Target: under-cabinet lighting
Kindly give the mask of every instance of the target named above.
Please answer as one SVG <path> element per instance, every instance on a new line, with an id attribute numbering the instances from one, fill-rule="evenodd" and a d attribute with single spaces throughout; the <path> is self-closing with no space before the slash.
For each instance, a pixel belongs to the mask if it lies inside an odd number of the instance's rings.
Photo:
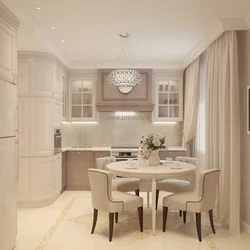
<path id="1" fill-rule="evenodd" d="M 95 121 L 71 121 L 73 122 L 67 121 L 63 121 L 60 123 L 65 124 L 96 124 L 99 122 Z"/>
<path id="2" fill-rule="evenodd" d="M 120 116 L 132 116 L 136 115 L 136 112 L 134 111 L 117 111 L 116 110 L 115 115 Z"/>
<path id="3" fill-rule="evenodd" d="M 175 121 L 157 121 L 153 122 L 153 124 L 177 124 L 177 122 Z"/>

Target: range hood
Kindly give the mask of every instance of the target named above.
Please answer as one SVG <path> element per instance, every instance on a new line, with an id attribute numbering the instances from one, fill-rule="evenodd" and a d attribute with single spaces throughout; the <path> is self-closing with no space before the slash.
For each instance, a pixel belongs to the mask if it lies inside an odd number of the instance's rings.
<path id="1" fill-rule="evenodd" d="M 98 73 L 98 78 L 97 96 L 96 107 L 98 111 L 102 112 L 125 111 L 138 111 L 149 112 L 153 111 L 154 107 L 152 100 L 152 69 L 137 69 L 140 73 L 142 77 L 140 84 L 132 89 L 132 91 L 127 94 L 121 93 L 117 87 L 113 86 L 108 83 L 107 77 L 109 73 L 112 69 L 100 69 Z"/>

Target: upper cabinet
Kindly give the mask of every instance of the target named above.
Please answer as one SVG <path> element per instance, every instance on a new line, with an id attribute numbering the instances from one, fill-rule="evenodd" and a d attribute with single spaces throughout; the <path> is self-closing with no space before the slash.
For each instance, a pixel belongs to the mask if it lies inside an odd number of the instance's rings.
<path id="1" fill-rule="evenodd" d="M 69 80 L 69 120 L 74 121 L 93 121 L 96 119 L 95 100 L 95 78 L 91 77 L 70 77 Z"/>
<path id="2" fill-rule="evenodd" d="M 1 14 L 0 23 L 0 80 L 8 81 L 9 82 L 13 84 L 17 83 L 16 82 L 17 70 L 17 64 L 16 60 L 17 54 L 17 45 L 16 47 L 17 41 L 16 42 L 17 36 L 17 29 L 19 24 L 19 20 L 0 2 L 0 10 Z"/>
<path id="3" fill-rule="evenodd" d="M 155 108 L 153 114 L 153 121 L 183 121 L 183 73 L 178 71 L 171 71 L 163 74 L 159 74 L 159 73 L 154 76 L 154 93 Z"/>
<path id="4" fill-rule="evenodd" d="M 63 121 L 67 121 L 68 115 L 68 90 L 67 77 L 65 76 L 63 76 L 62 89 L 62 117 Z"/>

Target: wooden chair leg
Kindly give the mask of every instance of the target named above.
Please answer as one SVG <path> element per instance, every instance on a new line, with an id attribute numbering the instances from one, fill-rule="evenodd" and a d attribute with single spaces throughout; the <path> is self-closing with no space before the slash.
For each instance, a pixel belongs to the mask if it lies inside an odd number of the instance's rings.
<path id="1" fill-rule="evenodd" d="M 140 231 L 143 232 L 143 207 L 144 206 L 140 207 L 137 208 L 138 212 L 140 227 Z"/>
<path id="2" fill-rule="evenodd" d="M 183 221 L 184 225 L 186 222 L 186 218 L 187 212 L 185 211 L 183 211 Z"/>
<path id="3" fill-rule="evenodd" d="M 167 231 L 166 230 L 167 215 L 168 213 L 168 207 L 163 206 L 163 232 Z"/>
<path id="4" fill-rule="evenodd" d="M 159 194 L 160 190 L 156 190 L 156 211 L 158 207 Z"/>
<path id="5" fill-rule="evenodd" d="M 196 213 L 196 220 L 197 232 L 200 243 L 202 241 L 201 230 L 201 213 Z"/>
<path id="6" fill-rule="evenodd" d="M 179 210 L 179 216 L 182 217 L 182 210 Z"/>
<path id="7" fill-rule="evenodd" d="M 98 210 L 96 209 L 94 209 L 93 218 L 93 222 L 92 227 L 91 234 L 93 234 L 95 229 L 98 216 Z"/>
<path id="8" fill-rule="evenodd" d="M 216 234 L 214 226 L 213 215 L 213 210 L 211 210 L 213 209 L 209 210 L 209 215 L 210 223 L 213 233 Z"/>
<path id="9" fill-rule="evenodd" d="M 118 223 L 118 213 L 115 213 L 115 222 Z"/>
<path id="10" fill-rule="evenodd" d="M 113 234 L 114 218 L 114 213 L 109 213 L 109 240 L 111 243 Z"/>
<path id="11" fill-rule="evenodd" d="M 139 196 L 140 192 L 138 188 L 136 191 L 135 189 L 135 195 L 138 196 Z"/>

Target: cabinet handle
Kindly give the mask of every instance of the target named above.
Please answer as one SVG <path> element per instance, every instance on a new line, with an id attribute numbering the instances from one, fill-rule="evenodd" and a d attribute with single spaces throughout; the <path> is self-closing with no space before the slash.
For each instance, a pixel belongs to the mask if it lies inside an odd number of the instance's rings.
<path id="1" fill-rule="evenodd" d="M 103 154 L 100 156 L 103 157 Z"/>

